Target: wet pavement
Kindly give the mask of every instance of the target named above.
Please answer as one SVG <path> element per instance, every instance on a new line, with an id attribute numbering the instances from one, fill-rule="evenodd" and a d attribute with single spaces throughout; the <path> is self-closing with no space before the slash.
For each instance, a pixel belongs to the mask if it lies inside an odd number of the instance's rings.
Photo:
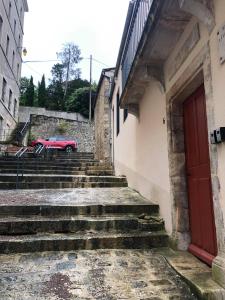
<path id="1" fill-rule="evenodd" d="M 68 300 L 72 299 L 89 300 L 93 299 L 104 300 L 120 300 L 124 299 L 143 300 L 158 300 L 166 299 L 171 300 L 196 299 L 187 286 L 161 255 L 155 254 L 149 250 L 103 250 L 91 251 L 83 250 L 85 251 L 32 253 L 0 256 L 0 300 Z"/>

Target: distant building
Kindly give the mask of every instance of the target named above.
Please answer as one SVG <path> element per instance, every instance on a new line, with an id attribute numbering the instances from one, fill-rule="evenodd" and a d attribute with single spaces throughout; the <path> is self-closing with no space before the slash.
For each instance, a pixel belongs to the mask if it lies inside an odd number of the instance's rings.
<path id="1" fill-rule="evenodd" d="M 167 232 L 170 236 L 171 244 L 181 250 L 187 250 L 211 266 L 213 278 L 225 289 L 225 133 L 225 0 L 137 0 L 130 3 L 116 67 L 114 83 L 110 99 L 112 110 L 113 143 L 112 154 L 116 175 L 127 175 L 129 186 L 138 191 L 150 201 L 160 205 L 160 214 L 164 219 Z"/>
<path id="2" fill-rule="evenodd" d="M 96 96 L 95 100 L 93 104 L 94 110 L 95 136 L 95 144 L 96 142 L 95 151 L 95 158 L 99 160 L 103 160 L 111 162 L 111 139 L 110 116 L 110 108 L 109 97 L 111 88 L 112 80 L 114 74 L 115 68 L 109 68 L 107 69 L 103 69 L 101 75 L 98 85 L 97 90 Z"/>
<path id="3" fill-rule="evenodd" d="M 6 140 L 16 125 L 18 117 L 19 93 L 19 86 L 21 74 L 21 69 L 22 59 L 21 55 L 22 51 L 23 31 L 24 17 L 24 13 L 28 11 L 28 7 L 27 0 L 0 0 L 0 140 Z"/>

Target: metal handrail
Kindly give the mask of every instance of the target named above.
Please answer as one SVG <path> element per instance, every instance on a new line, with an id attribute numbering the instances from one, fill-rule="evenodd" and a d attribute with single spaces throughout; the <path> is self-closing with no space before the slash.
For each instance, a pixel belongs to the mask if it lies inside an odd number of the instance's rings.
<path id="1" fill-rule="evenodd" d="M 18 157 L 20 153 L 21 153 L 24 148 L 25 147 L 21 147 L 15 154 L 16 157 Z"/>
<path id="2" fill-rule="evenodd" d="M 20 130 L 21 135 L 22 135 L 24 131 L 25 131 L 29 124 L 29 121 L 27 121 L 21 131 Z"/>
<path id="3" fill-rule="evenodd" d="M 24 172 L 24 159 L 22 159 L 24 155 L 28 150 L 27 146 L 26 148 L 22 147 L 17 153 L 16 158 L 17 156 L 17 168 L 16 185 L 16 189 L 20 188 L 19 187 L 19 180 L 20 170 L 21 172 L 21 177 L 23 180 Z M 20 168 L 21 167 L 23 168 Z"/>

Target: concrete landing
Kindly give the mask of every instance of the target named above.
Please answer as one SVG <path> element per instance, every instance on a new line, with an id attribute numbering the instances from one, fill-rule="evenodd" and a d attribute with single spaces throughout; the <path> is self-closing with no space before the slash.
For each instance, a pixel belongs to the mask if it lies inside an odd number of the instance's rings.
<path id="1" fill-rule="evenodd" d="M 182 300 L 197 299 L 191 292 L 189 288 L 180 278 L 173 269 L 169 266 L 164 258 L 149 251 L 127 250 L 100 250 L 96 251 L 49 252 L 29 254 L 13 255 L 4 255 L 0 256 L 0 282 L 1 300 L 68 300 L 72 299 L 87 300 L 95 299 L 102 300 L 117 300 L 121 299 L 138 300 Z"/>
<path id="2" fill-rule="evenodd" d="M 197 296 L 201 299 L 207 299 L 211 300 L 216 299 L 225 299 L 225 290 L 218 285 L 212 278 L 212 271 L 210 267 L 203 263 L 195 257 L 189 253 L 184 251 L 175 251 L 171 249 L 167 248 L 153 249 L 152 252 L 157 255 L 162 255 L 168 262 L 191 288 Z"/>

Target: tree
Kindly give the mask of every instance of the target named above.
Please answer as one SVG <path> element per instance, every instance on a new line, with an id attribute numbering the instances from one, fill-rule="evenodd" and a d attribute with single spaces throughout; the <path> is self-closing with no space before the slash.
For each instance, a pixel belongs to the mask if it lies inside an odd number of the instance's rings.
<path id="1" fill-rule="evenodd" d="M 71 76 L 76 79 L 80 77 L 81 72 L 79 68 L 77 68 L 77 64 L 81 61 L 81 52 L 78 46 L 73 43 L 66 43 L 68 44 L 64 44 L 64 46 L 61 52 L 57 53 L 58 58 L 60 59 L 64 68 L 65 72 L 65 84 L 64 96 L 63 98 L 65 102 L 65 100 L 67 95 L 68 83 L 70 79 Z"/>
<path id="2" fill-rule="evenodd" d="M 26 101 L 26 92 L 29 85 L 29 81 L 30 82 L 29 78 L 26 77 L 22 77 L 20 81 L 20 100 L 19 98 L 20 105 L 25 105 Z"/>
<path id="3" fill-rule="evenodd" d="M 77 89 L 76 89 L 70 96 L 66 105 L 67 111 L 81 113 L 84 117 L 88 118 L 89 114 L 89 87 L 85 87 Z M 96 88 L 92 88 L 92 101 L 94 100 Z"/>
<path id="4" fill-rule="evenodd" d="M 61 83 L 62 84 L 64 80 L 64 72 L 65 74 L 64 66 L 63 64 L 57 63 L 58 64 L 54 64 L 51 70 L 52 77 L 53 77 L 52 81 L 56 81 Z"/>
<path id="5" fill-rule="evenodd" d="M 45 104 L 46 108 L 56 110 L 63 110 L 65 109 L 65 105 L 63 99 L 64 93 L 63 86 L 64 66 L 58 63 L 54 65 L 53 66 L 51 71 L 52 75 L 52 79 L 47 89 L 47 100 Z"/>
<path id="6" fill-rule="evenodd" d="M 25 105 L 28 106 L 32 106 L 34 105 L 35 95 L 35 89 L 33 81 L 33 77 L 31 76 L 28 87 L 27 88 L 25 94 Z"/>
<path id="7" fill-rule="evenodd" d="M 38 106 L 41 107 L 45 107 L 45 105 L 47 98 L 47 94 L 45 81 L 45 77 L 43 74 L 41 81 L 42 82 L 38 84 Z"/>
<path id="8" fill-rule="evenodd" d="M 57 81 L 52 81 L 49 85 L 47 89 L 47 93 L 48 95 L 47 100 L 45 106 L 46 108 L 54 110 L 65 110 L 65 106 L 63 101 L 63 97 L 64 93 L 63 88 L 61 83 Z"/>
<path id="9" fill-rule="evenodd" d="M 68 82 L 68 89 L 67 91 L 66 104 L 71 94 L 77 89 L 85 87 L 89 87 L 90 85 L 89 81 L 81 79 L 82 78 L 79 78 L 72 80 Z"/>

